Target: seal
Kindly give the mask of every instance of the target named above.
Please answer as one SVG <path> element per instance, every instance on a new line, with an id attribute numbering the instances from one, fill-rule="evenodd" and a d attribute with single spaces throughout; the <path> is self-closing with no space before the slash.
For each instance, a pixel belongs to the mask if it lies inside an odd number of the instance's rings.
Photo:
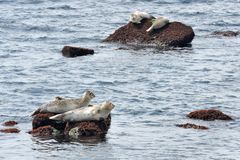
<path id="1" fill-rule="evenodd" d="M 107 118 L 111 111 L 115 106 L 110 102 L 106 101 L 101 104 L 91 106 L 93 107 L 80 108 L 76 109 L 60 114 L 54 115 L 56 116 L 51 116 L 49 119 L 62 121 L 67 122 L 71 122 L 88 121 L 95 120 L 100 121 L 98 120 L 106 119 Z"/>
<path id="2" fill-rule="evenodd" d="M 165 17 L 159 17 L 157 18 L 152 20 L 152 26 L 145 31 L 150 32 L 154 29 L 159 29 L 163 27 L 167 24 L 169 23 L 169 19 Z"/>
<path id="3" fill-rule="evenodd" d="M 88 90 L 86 91 L 85 91 L 82 97 L 75 99 L 68 99 L 60 97 L 55 97 L 55 99 L 54 100 L 49 102 L 49 103 L 44 104 L 37 109 L 37 110 L 33 112 L 32 116 L 33 116 L 39 113 L 43 112 L 58 113 L 62 113 L 75 109 L 83 107 L 88 106 L 88 105 L 93 98 L 95 97 L 94 93 Z"/>
<path id="4" fill-rule="evenodd" d="M 132 13 L 129 19 L 130 22 L 140 24 L 142 19 L 149 19 L 154 17 L 149 14 L 145 12 L 137 11 L 136 11 Z"/>

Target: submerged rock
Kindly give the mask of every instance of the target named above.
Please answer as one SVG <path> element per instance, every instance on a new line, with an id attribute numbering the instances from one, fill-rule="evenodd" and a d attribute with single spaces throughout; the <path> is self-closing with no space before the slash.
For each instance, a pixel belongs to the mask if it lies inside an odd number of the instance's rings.
<path id="1" fill-rule="evenodd" d="M 125 44 L 132 44 L 147 45 L 168 46 L 185 46 L 190 43 L 193 39 L 195 35 L 192 28 L 180 22 L 172 22 L 168 24 L 162 28 L 154 30 L 149 33 L 145 31 L 152 25 L 151 19 L 143 19 L 140 24 L 135 24 L 131 22 L 123 26 L 118 29 L 112 34 L 103 41 L 106 42 L 119 42 Z"/>
<path id="2" fill-rule="evenodd" d="M 218 110 L 210 109 L 208 110 L 199 110 L 191 112 L 186 116 L 193 119 L 199 119 L 208 121 L 219 120 L 234 120 L 231 117 Z"/>
<path id="3" fill-rule="evenodd" d="M 229 31 L 216 31 L 211 34 L 221 36 L 230 37 L 234 37 L 240 34 L 239 32 Z"/>
<path id="4" fill-rule="evenodd" d="M 76 47 L 68 46 L 64 46 L 64 49 L 63 47 L 62 52 L 63 56 L 68 57 L 74 57 L 81 56 L 90 55 L 94 54 L 94 50 L 85 48 Z"/>
<path id="5" fill-rule="evenodd" d="M 187 124 L 178 124 L 175 126 L 180 127 L 187 129 L 189 128 L 198 129 L 205 130 L 210 129 L 208 127 L 197 125 L 189 123 L 185 123 Z"/>
<path id="6" fill-rule="evenodd" d="M 0 132 L 5 133 L 19 133 L 21 131 L 19 129 L 15 128 L 8 128 L 4 129 L 1 129 Z"/>
<path id="7" fill-rule="evenodd" d="M 15 121 L 7 121 L 2 124 L 4 126 L 13 126 L 17 124 L 19 124 Z"/>

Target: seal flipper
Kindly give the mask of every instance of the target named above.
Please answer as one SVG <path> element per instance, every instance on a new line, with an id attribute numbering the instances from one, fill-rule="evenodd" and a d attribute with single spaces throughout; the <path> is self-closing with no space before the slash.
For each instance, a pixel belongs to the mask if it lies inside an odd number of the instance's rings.
<path id="1" fill-rule="evenodd" d="M 63 119 L 65 115 L 63 114 L 58 114 L 54 116 L 52 116 L 48 119 L 54 120 L 58 120 L 63 121 Z"/>
<path id="2" fill-rule="evenodd" d="M 41 109 L 39 107 L 37 110 L 31 113 L 31 116 L 33 116 L 40 113 L 41 111 Z"/>

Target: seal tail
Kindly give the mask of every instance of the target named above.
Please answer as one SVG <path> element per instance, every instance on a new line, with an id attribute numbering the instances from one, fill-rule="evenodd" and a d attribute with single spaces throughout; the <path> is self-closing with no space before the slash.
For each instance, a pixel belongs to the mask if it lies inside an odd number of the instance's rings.
<path id="1" fill-rule="evenodd" d="M 54 116 L 52 116 L 48 119 L 54 120 L 58 120 L 62 121 L 64 117 L 64 114 L 58 114 Z"/>
<path id="2" fill-rule="evenodd" d="M 35 111 L 31 113 L 31 116 L 33 116 L 40 113 L 41 109 L 40 108 Z"/>

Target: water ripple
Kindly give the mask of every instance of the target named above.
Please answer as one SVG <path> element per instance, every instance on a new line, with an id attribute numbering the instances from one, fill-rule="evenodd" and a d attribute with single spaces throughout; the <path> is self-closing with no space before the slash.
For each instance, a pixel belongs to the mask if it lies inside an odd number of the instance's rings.
<path id="1" fill-rule="evenodd" d="M 0 61 L 0 121 L 15 120 L 20 123 L 16 126 L 23 131 L 18 134 L 6 135 L 1 133 L 0 159 L 17 159 L 23 157 L 27 159 L 59 159 L 64 157 L 71 159 L 194 159 L 223 159 L 239 159 L 239 124 L 240 111 L 238 106 L 240 89 L 239 54 L 239 37 L 228 38 L 216 36 L 210 36 L 213 31 L 222 30 L 228 30 L 239 31 L 239 14 L 240 2 L 233 0 L 203 0 L 195 1 L 191 0 L 137 1 L 129 0 L 121 1 L 106 0 L 99 2 L 91 0 L 85 2 L 74 0 L 68 2 L 61 0 L 0 0 Z M 31 129 L 31 119 L 28 115 L 40 105 L 51 100 L 56 96 L 71 97 L 79 97 L 86 88 L 93 90 L 97 96 L 93 100 L 93 104 L 100 103 L 106 100 L 112 101 L 116 106 L 112 113 L 112 124 L 105 141 L 93 140 L 82 140 L 78 142 L 63 142 L 56 140 L 45 140 L 34 138 L 25 133 Z M 179 21 L 192 26 L 196 34 L 191 46 L 164 50 L 114 44 L 101 43 L 101 41 L 119 27 L 127 23 L 130 13 L 135 10 L 143 10 L 155 15 L 165 15 L 172 21 Z M 209 122 L 190 120 L 185 115 L 193 110 L 209 108 L 220 109 L 226 113 L 233 116 L 236 120 L 232 122 L 219 121 Z M 95 49 L 95 55 L 67 59 L 61 55 L 61 50 L 64 45 L 71 45 Z M 204 132 L 188 129 L 176 128 L 175 124 L 188 122 L 208 126 L 209 130 Z"/>

